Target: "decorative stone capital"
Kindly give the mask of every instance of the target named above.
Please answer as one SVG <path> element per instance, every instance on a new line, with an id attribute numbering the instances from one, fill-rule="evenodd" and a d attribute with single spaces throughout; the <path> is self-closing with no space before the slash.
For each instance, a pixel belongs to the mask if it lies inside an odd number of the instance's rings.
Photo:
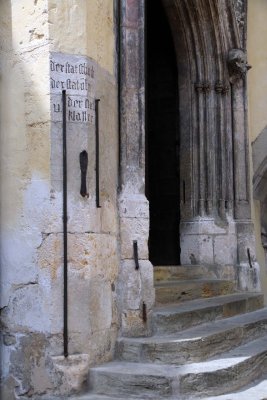
<path id="1" fill-rule="evenodd" d="M 218 94 L 222 94 L 223 95 L 228 93 L 229 91 L 229 85 L 228 85 L 224 82 L 220 80 L 218 81 L 217 81 L 214 88 L 216 93 Z"/>
<path id="2" fill-rule="evenodd" d="M 252 67 L 247 63 L 247 59 L 246 55 L 244 51 L 240 49 L 231 49 L 228 54 L 228 60 L 227 58 L 228 67 L 229 71 L 230 81 L 233 84 L 242 79 L 244 79 L 246 75 L 248 70 Z"/>
<path id="3" fill-rule="evenodd" d="M 195 89 L 199 94 L 201 93 L 205 94 L 209 92 L 211 88 L 211 86 L 209 82 L 205 81 L 201 82 L 196 82 L 195 85 Z"/>

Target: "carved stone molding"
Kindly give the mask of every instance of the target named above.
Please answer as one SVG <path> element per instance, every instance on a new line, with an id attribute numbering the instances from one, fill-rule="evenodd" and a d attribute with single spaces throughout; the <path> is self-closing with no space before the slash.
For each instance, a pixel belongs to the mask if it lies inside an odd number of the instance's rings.
<path id="1" fill-rule="evenodd" d="M 234 83 L 240 80 L 245 78 L 248 70 L 251 69 L 251 65 L 248 64 L 246 55 L 244 51 L 240 49 L 231 49 L 228 54 L 228 58 L 227 60 L 229 72 L 230 80 L 231 83 Z"/>
<path id="2" fill-rule="evenodd" d="M 198 93 L 205 93 L 205 94 L 210 92 L 211 88 L 211 84 L 208 82 L 198 82 L 196 83 L 195 84 L 195 89 L 197 92 Z"/>
<path id="3" fill-rule="evenodd" d="M 232 0 L 233 2 L 233 6 L 237 23 L 238 29 L 239 31 L 240 41 L 243 47 L 245 47 L 246 35 L 247 15 L 247 0 Z"/>
<path id="4" fill-rule="evenodd" d="M 222 81 L 217 81 L 214 88 L 216 93 L 219 94 L 220 94 L 224 95 L 229 93 L 230 88 L 228 84 Z"/>

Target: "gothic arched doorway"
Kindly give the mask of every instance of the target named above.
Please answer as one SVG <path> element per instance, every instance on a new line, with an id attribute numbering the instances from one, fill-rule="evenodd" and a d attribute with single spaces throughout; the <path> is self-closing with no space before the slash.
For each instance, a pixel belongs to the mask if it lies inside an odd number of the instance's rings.
<path id="1" fill-rule="evenodd" d="M 147 111 L 146 118 L 146 195 L 149 201 L 150 226 L 149 235 L 149 258 L 153 265 L 179 265 L 180 257 L 179 234 L 179 186 L 179 149 L 178 118 L 178 90 L 176 56 L 170 27 L 161 0 L 147 1 L 147 42 L 146 97 L 146 107 Z"/>

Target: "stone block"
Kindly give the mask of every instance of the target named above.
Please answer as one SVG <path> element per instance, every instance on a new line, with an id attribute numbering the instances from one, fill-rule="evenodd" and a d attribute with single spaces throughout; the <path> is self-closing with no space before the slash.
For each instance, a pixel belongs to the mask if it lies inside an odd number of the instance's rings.
<path id="1" fill-rule="evenodd" d="M 148 259 L 148 244 L 149 224 L 149 220 L 144 218 L 121 218 L 121 255 L 122 259 L 134 259 L 133 248 L 133 241 L 136 240 L 138 244 L 138 255 L 139 259 Z"/>
<path id="2" fill-rule="evenodd" d="M 112 301 L 111 286 L 110 282 L 106 282 L 98 278 L 93 278 L 89 280 L 84 280 L 81 276 L 77 276 L 73 271 L 69 275 L 69 289 L 68 293 L 69 305 L 69 327 L 70 333 L 73 332 L 78 333 L 81 337 L 110 328 L 112 321 Z"/>
<path id="3" fill-rule="evenodd" d="M 75 392 L 79 392 L 85 388 L 86 386 L 89 367 L 89 354 L 77 354 L 73 355 L 70 355 L 66 358 L 63 356 L 52 357 L 55 374 L 55 380 L 58 381 L 57 391 L 60 395 L 64 395 L 69 394 Z"/>
<path id="4" fill-rule="evenodd" d="M 152 335 L 152 323 L 151 325 L 152 317 L 152 311 L 148 312 L 147 315 L 147 322 L 144 322 L 142 312 L 139 310 L 127 310 L 129 311 L 124 311 L 122 315 L 122 335 L 126 337 L 137 337 L 148 336 Z"/>
<path id="5" fill-rule="evenodd" d="M 120 216 L 124 218 L 145 218 L 145 219 L 149 218 L 149 203 L 145 196 L 142 194 L 124 194 L 124 195 L 120 197 L 119 204 L 119 208 Z"/>
<path id="6" fill-rule="evenodd" d="M 119 287 L 121 299 L 122 308 L 126 310 L 128 309 L 133 310 L 137 310 L 141 308 L 143 302 L 145 302 L 148 309 L 151 309 L 154 303 L 153 269 L 152 264 L 148 261 L 143 260 L 139 262 L 139 270 L 135 270 L 135 264 L 133 260 L 124 260 L 122 263 L 120 272 L 119 277 Z"/>
<path id="7" fill-rule="evenodd" d="M 181 253 L 181 264 L 214 264 L 213 243 L 213 237 L 209 235 L 194 235 L 192 234 L 188 235 L 182 233 L 180 237 Z"/>
<path id="8" fill-rule="evenodd" d="M 236 256 L 237 258 L 236 249 L 236 236 L 234 235 L 217 235 L 215 236 L 214 237 L 214 263 L 217 265 L 235 265 L 236 263 Z"/>
<path id="9" fill-rule="evenodd" d="M 124 335 L 129 335 L 133 336 L 136 334 L 139 336 L 151 331 L 151 319 L 152 313 L 151 311 L 154 303 L 155 295 L 153 284 L 153 267 L 151 263 L 143 260 L 139 262 L 139 270 L 135 270 L 135 264 L 133 260 L 124 260 L 122 263 L 119 278 L 119 286 L 118 293 L 120 300 L 120 308 L 122 317 L 122 330 Z M 143 318 L 147 319 L 147 322 L 144 322 Z"/>
<path id="10" fill-rule="evenodd" d="M 47 312 L 47 308 L 48 297 L 46 296 L 45 289 L 36 282 L 30 282 L 26 284 L 18 284 L 16 288 L 9 297 L 9 306 L 3 309 L 2 316 L 2 322 L 7 326 L 12 326 L 14 331 L 20 330 L 22 332 L 26 332 L 30 331 L 35 332 L 46 332 L 50 330 L 50 320 Z"/>
<path id="11" fill-rule="evenodd" d="M 237 274 L 237 280 L 238 288 L 243 291 L 258 292 L 260 291 L 259 267 L 258 263 L 254 262 L 252 268 L 247 264 L 242 265 L 242 264 L 237 266 L 236 268 Z"/>
<path id="12" fill-rule="evenodd" d="M 224 225 L 221 221 L 220 225 L 214 218 L 209 218 L 199 217 L 194 219 L 194 221 L 190 222 L 182 222 L 180 226 L 181 233 L 183 234 L 192 235 L 190 234 L 195 235 L 199 234 L 203 235 L 224 234 L 228 232 L 228 223 L 224 223 Z"/>
<path id="13" fill-rule="evenodd" d="M 105 233 L 111 233 L 116 234 L 118 231 L 118 226 L 117 211 L 115 207 L 114 203 L 108 200 L 105 200 L 101 205 L 101 231 Z"/>

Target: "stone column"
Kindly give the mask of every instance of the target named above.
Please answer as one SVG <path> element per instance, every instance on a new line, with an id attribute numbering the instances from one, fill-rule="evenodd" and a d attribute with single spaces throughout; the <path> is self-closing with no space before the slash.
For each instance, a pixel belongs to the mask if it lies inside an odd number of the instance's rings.
<path id="1" fill-rule="evenodd" d="M 153 274 L 153 267 L 148 258 L 149 212 L 149 205 L 144 193 L 145 189 L 145 81 L 144 74 L 145 70 L 144 63 L 145 58 L 144 27 L 145 20 L 144 15 L 144 0 L 121 0 L 121 12 L 120 40 L 121 54 L 120 67 L 120 79 L 121 113 L 120 117 L 121 135 L 121 161 L 120 165 L 121 183 L 119 202 L 121 245 L 121 265 L 119 277 L 119 285 L 122 325 L 122 334 L 126 336 L 134 336 L 149 335 L 151 331 L 151 324 L 152 308 L 154 301 Z M 136 269 L 133 250 L 133 241 L 137 241 L 138 247 L 139 269 Z"/>
<path id="2" fill-rule="evenodd" d="M 250 183 L 247 129 L 246 81 L 246 72 L 251 68 L 247 63 L 246 55 L 241 49 L 233 49 L 229 51 L 228 60 L 228 64 L 231 86 L 232 108 L 232 124 L 234 179 L 234 217 L 236 224 L 237 256 L 237 277 L 239 289 L 254 290 L 258 290 L 260 286 L 259 283 L 258 271 L 259 267 L 256 261 L 254 228 L 251 217 Z"/>

